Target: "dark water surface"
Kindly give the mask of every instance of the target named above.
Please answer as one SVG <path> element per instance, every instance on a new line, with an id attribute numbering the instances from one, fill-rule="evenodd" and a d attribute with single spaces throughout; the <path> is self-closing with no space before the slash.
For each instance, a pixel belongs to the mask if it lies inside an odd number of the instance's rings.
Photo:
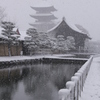
<path id="1" fill-rule="evenodd" d="M 71 75 L 72 77 L 76 71 L 83 65 L 81 64 L 35 64 L 33 65 L 25 65 L 13 67 L 14 68 L 2 69 L 0 71 L 0 100 L 58 100 L 58 90 L 65 87 L 65 83 L 71 79 Z"/>

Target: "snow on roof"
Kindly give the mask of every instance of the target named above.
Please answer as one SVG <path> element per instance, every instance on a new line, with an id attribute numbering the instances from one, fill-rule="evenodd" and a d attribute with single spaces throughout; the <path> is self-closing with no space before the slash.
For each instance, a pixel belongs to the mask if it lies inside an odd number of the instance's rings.
<path id="1" fill-rule="evenodd" d="M 80 30 L 74 25 L 70 24 L 72 23 L 67 23 L 64 18 L 63 17 L 62 21 L 59 22 L 56 26 L 47 31 L 48 32 L 50 32 L 57 28 L 62 22 L 63 21 L 65 21 L 66 24 L 72 29 L 77 32 L 85 34 L 87 33 L 85 33 Z"/>
<path id="2" fill-rule="evenodd" d="M 58 24 L 52 28 L 47 31 L 47 33 L 52 31 L 58 27 L 61 23 L 62 22 L 58 22 Z"/>
<path id="3" fill-rule="evenodd" d="M 41 25 L 46 24 L 52 24 L 52 21 L 46 22 L 42 22 L 37 21 L 37 22 L 32 23 L 34 24 L 30 24 L 33 28 L 38 29 L 33 26 L 35 25 L 39 25 L 43 24 Z"/>
<path id="4" fill-rule="evenodd" d="M 53 14 L 49 13 L 44 14 L 46 13 L 44 13 L 42 13 L 40 14 L 29 15 L 32 16 L 53 16 Z"/>

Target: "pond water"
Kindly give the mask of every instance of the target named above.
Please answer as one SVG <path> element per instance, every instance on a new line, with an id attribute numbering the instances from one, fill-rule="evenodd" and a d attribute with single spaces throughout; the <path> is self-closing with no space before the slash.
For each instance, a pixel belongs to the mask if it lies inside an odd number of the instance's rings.
<path id="1" fill-rule="evenodd" d="M 0 100 L 58 100 L 58 90 L 62 88 L 65 88 L 65 83 L 71 79 L 71 75 L 72 77 L 76 71 L 83 65 L 81 64 L 59 64 L 61 63 L 55 64 L 44 64 L 40 63 L 40 64 L 29 65 L 25 65 L 17 66 L 11 68 L 5 69 L 1 69 L 0 72 Z"/>

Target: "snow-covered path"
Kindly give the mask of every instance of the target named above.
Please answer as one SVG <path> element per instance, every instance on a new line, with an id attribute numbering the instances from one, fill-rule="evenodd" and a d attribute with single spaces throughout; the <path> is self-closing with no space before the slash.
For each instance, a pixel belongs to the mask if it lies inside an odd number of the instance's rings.
<path id="1" fill-rule="evenodd" d="M 81 96 L 79 100 L 100 100 L 100 57 L 96 57 L 98 58 L 94 58 L 90 68 L 90 70 L 88 74 L 87 78 L 85 82 L 84 89 Z"/>

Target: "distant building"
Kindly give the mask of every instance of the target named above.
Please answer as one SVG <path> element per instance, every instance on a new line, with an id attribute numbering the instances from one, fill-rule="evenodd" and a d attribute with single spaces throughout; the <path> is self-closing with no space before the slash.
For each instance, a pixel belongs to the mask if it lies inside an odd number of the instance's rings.
<path id="1" fill-rule="evenodd" d="M 36 14 L 30 15 L 32 17 L 37 20 L 34 21 L 36 22 L 29 24 L 32 26 L 38 29 L 36 30 L 39 32 L 45 32 L 55 26 L 54 22 L 52 21 L 56 19 L 57 19 L 52 13 L 52 12 L 57 11 L 54 7 L 55 6 L 53 6 L 49 4 L 47 4 L 47 1 L 42 1 L 43 4 L 40 3 L 40 6 L 39 3 L 36 7 L 36 4 L 34 7 L 30 7 L 36 11 Z"/>
<path id="2" fill-rule="evenodd" d="M 64 17 L 60 23 L 59 23 L 54 27 L 47 31 L 48 35 L 52 38 L 55 38 L 59 35 L 63 35 L 66 40 L 68 36 L 70 36 L 74 37 L 75 41 L 75 46 L 77 51 L 81 52 L 85 50 L 84 49 L 86 39 L 91 39 L 89 35 L 88 34 L 83 32 L 80 30 L 75 26 L 68 25 L 65 19 Z"/>

